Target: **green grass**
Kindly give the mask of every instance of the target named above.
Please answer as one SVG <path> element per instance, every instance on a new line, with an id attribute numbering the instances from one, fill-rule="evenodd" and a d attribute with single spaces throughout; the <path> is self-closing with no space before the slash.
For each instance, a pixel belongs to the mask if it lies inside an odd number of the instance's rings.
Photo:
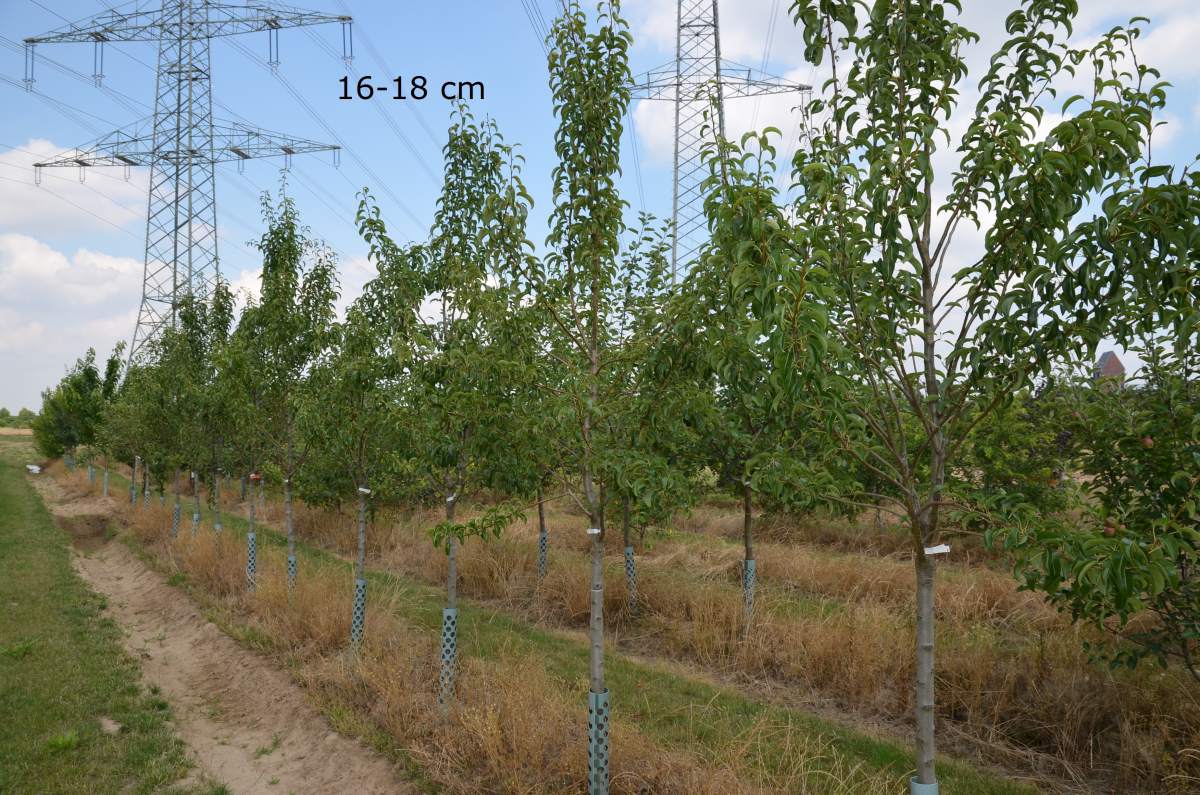
<path id="1" fill-rule="evenodd" d="M 0 639 L 0 793 L 211 793 L 210 784 L 189 788 L 173 786 L 190 768 L 183 743 L 173 734 L 167 703 L 149 696 L 141 687 L 138 664 L 121 649 L 119 628 L 103 614 L 105 603 L 76 576 L 69 562 L 69 543 L 25 478 L 22 465 L 33 456 L 26 437 L 0 437 Z M 102 716 L 117 722 L 123 728 L 112 735 L 100 730 Z"/>
<path id="2" fill-rule="evenodd" d="M 913 765 L 913 749 L 840 726 L 803 712 L 754 700 L 733 689 L 714 686 L 656 665 L 631 659 L 610 649 L 604 665 L 615 713 L 635 724 L 645 734 L 664 745 L 711 758 L 741 741 L 762 722 L 769 728 L 753 762 L 766 773 L 790 766 L 785 754 L 796 752 L 771 741 L 784 735 L 832 744 L 831 752 L 864 774 L 882 772 L 895 777 L 898 792 L 906 787 Z M 540 659 L 564 691 L 576 694 L 584 711 L 588 677 L 588 646 L 581 640 L 540 629 L 511 615 L 465 600 L 459 607 L 459 655 L 490 660 L 527 655 Z M 409 622 L 437 633 L 440 629 L 444 592 L 403 575 L 368 569 L 368 600 L 372 592 L 394 594 L 399 614 Z M 941 756 L 937 768 L 944 792 L 977 795 L 1027 795 L 1038 791 L 1033 787 L 1002 779 L 977 767 Z M 298 540 L 297 547 L 303 578 L 305 567 L 335 567 L 350 575 L 350 564 L 331 552 Z M 229 627 L 230 634 L 259 649 L 269 649 L 274 645 L 270 638 Z M 285 536 L 260 523 L 257 528 L 260 546 L 285 547 Z M 223 512 L 225 531 L 244 538 L 248 522 L 235 514 Z M 355 717 L 334 723 L 370 739 L 370 731 Z M 207 523 L 210 509 L 205 504 L 202 513 Z M 817 772 L 813 781 L 819 785 L 823 773 Z"/>

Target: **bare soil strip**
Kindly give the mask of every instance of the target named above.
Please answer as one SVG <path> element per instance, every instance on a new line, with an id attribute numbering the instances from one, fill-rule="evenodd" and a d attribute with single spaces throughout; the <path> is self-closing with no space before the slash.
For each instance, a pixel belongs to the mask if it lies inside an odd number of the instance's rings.
<path id="1" fill-rule="evenodd" d="M 90 587 L 108 598 L 111 615 L 126 632 L 126 647 L 140 660 L 146 682 L 157 687 L 172 707 L 177 732 L 193 751 L 198 767 L 209 777 L 226 785 L 232 793 L 416 793 L 415 787 L 402 781 L 394 765 L 362 744 L 337 734 L 286 674 L 260 656 L 241 647 L 201 615 L 190 599 L 142 562 L 120 542 L 100 542 L 89 532 L 87 544 L 76 544 L 75 567 Z M 82 510 L 48 480 L 35 479 L 53 513 L 72 531 Z"/>

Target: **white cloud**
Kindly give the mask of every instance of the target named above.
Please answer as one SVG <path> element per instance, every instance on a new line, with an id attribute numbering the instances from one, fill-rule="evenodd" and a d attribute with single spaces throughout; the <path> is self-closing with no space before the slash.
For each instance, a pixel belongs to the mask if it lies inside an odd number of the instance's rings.
<path id="1" fill-rule="evenodd" d="M 133 329 L 141 293 L 142 263 L 131 258 L 114 256 L 82 247 L 69 254 L 28 235 L 0 232 L 0 370 L 6 377 L 0 380 L 0 404 L 14 410 L 23 406 L 36 408 L 40 391 L 60 378 L 65 368 L 89 347 L 94 347 L 102 359 L 120 339 L 127 339 Z"/>
<path id="2" fill-rule="evenodd" d="M 139 288 L 143 269 L 141 262 L 127 257 L 117 257 L 81 248 L 69 256 L 32 237 L 14 233 L 1 233 L 0 238 L 0 288 L 4 303 L 26 302 L 27 307 L 37 306 L 37 298 L 47 299 L 49 303 L 61 304 L 64 300 L 76 306 L 102 304 L 114 296 L 132 294 Z"/>

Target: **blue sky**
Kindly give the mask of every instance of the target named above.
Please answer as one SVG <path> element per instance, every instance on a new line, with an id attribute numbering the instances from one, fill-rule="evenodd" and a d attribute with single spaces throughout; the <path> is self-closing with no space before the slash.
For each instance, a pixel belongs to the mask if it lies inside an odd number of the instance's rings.
<path id="1" fill-rule="evenodd" d="M 0 384 L 0 406 L 37 408 L 39 392 L 90 344 L 104 354 L 119 339 L 130 337 L 140 297 L 146 174 L 91 173 L 82 185 L 74 168 L 45 172 L 42 187 L 33 186 L 31 163 L 147 117 L 154 90 L 153 44 L 113 45 L 105 53 L 105 85 L 122 93 L 128 106 L 50 64 L 42 55 L 88 76 L 92 70 L 91 45 L 59 45 L 39 47 L 36 88 L 63 105 L 22 91 L 23 66 L 19 40 L 101 12 L 101 0 L 1 0 L 0 5 L 0 158 Z M 242 117 L 265 128 L 334 144 L 321 120 L 348 146 L 337 169 L 328 155 L 297 156 L 287 179 L 306 223 L 340 253 L 344 301 L 351 300 L 371 273 L 352 223 L 358 188 L 370 186 L 397 238 L 418 239 L 426 233 L 440 181 L 440 152 L 450 107 L 441 99 L 339 101 L 344 65 L 326 50 L 341 51 L 341 29 L 329 26 L 280 33 L 281 75 L 305 100 L 312 114 L 239 46 L 265 62 L 268 49 L 266 33 L 213 42 L 215 117 Z M 389 80 L 396 75 L 425 74 L 433 86 L 448 80 L 484 80 L 487 96 L 474 109 L 495 118 L 508 141 L 518 143 L 527 159 L 525 177 L 537 204 L 532 235 L 540 241 L 548 208 L 554 125 L 542 49 L 524 8 L 537 5 L 549 21 L 555 0 L 446 0 L 436 3 L 400 3 L 382 0 L 295 0 L 292 5 L 355 16 L 355 72 Z M 1156 161 L 1186 163 L 1195 156 L 1200 125 L 1200 60 L 1192 52 L 1200 36 L 1200 4 L 1192 0 L 1081 0 L 1080 32 L 1084 40 L 1135 12 L 1152 18 L 1140 54 L 1174 84 L 1166 126 L 1156 139 Z M 722 52 L 731 59 L 808 83 L 822 79 L 802 62 L 799 35 L 787 15 L 788 0 L 721 0 Z M 238 287 L 252 290 L 257 278 L 256 257 L 246 243 L 260 235 L 258 194 L 278 188 L 281 160 L 252 161 L 241 175 L 232 164 L 217 167 L 221 270 Z M 640 103 L 623 150 L 625 197 L 633 208 L 669 215 L 671 111 L 667 104 Z M 674 1 L 626 0 L 635 40 L 632 56 L 635 73 L 664 63 L 674 55 Z M 771 123 L 790 135 L 795 130 L 794 97 L 732 101 L 727 115 L 732 134 Z M 969 59 L 980 69 L 1001 39 L 1003 18 L 1015 3 L 966 0 L 965 22 L 984 37 Z"/>

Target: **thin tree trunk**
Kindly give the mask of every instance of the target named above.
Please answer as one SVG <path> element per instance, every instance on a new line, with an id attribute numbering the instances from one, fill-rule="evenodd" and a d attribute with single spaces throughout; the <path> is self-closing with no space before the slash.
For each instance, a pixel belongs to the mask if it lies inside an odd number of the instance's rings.
<path id="1" fill-rule="evenodd" d="M 544 579 L 547 570 L 548 556 L 548 535 L 545 518 L 544 505 L 544 495 L 542 486 L 539 484 L 537 491 L 538 520 L 539 524 L 538 571 L 539 580 Z"/>
<path id="2" fill-rule="evenodd" d="M 367 494 L 361 488 L 359 491 L 358 514 L 357 528 L 358 532 L 358 550 L 356 562 L 356 579 L 365 579 L 365 558 L 366 536 L 366 502 Z"/>
<path id="3" fill-rule="evenodd" d="M 248 506 L 247 558 L 246 574 L 248 590 L 255 591 L 256 585 L 257 551 L 256 528 L 256 508 L 254 499 L 250 499 Z"/>
<path id="4" fill-rule="evenodd" d="M 366 518 L 367 498 L 371 491 L 364 486 L 359 486 L 358 491 L 358 554 L 355 567 L 356 571 L 355 594 L 352 616 L 351 637 L 351 647 L 356 654 L 361 645 L 365 621 L 365 595 L 366 587 L 365 572 Z"/>
<path id="5" fill-rule="evenodd" d="M 247 478 L 244 474 L 241 479 L 240 486 L 240 501 L 245 502 L 247 494 L 247 489 L 248 483 Z"/>
<path id="6" fill-rule="evenodd" d="M 297 570 L 296 548 L 294 526 L 294 515 L 292 499 L 291 478 L 288 476 L 283 478 L 283 494 L 288 554 L 288 584 L 289 598 L 294 590 Z"/>
<path id="7" fill-rule="evenodd" d="M 214 470 L 213 475 L 213 485 L 212 489 L 214 524 L 214 532 L 221 532 L 223 528 L 222 523 L 222 510 L 220 494 L 221 476 L 219 470 Z"/>
<path id="8" fill-rule="evenodd" d="M 451 609 L 457 609 L 457 538 L 451 536 L 448 549 L 447 601 L 447 607 Z M 446 500 L 445 516 L 447 522 L 454 523 L 456 513 L 456 495 L 452 494 Z"/>
<path id="9" fill-rule="evenodd" d="M 935 766 L 934 666 L 934 563 L 927 555 L 919 554 L 916 561 L 917 592 L 917 781 L 922 784 L 932 784 L 936 783 Z"/>
<path id="10" fill-rule="evenodd" d="M 743 482 L 743 532 L 744 554 L 743 583 L 744 609 L 743 638 L 748 637 L 753 615 L 756 586 L 756 565 L 752 534 L 753 526 L 752 510 L 753 506 L 753 492 L 747 477 Z"/>
<path id="11" fill-rule="evenodd" d="M 171 532 L 173 538 L 178 534 L 181 515 L 181 471 L 176 468 L 174 482 L 174 499 L 172 511 L 172 521 Z"/>
<path id="12" fill-rule="evenodd" d="M 199 473 L 195 471 L 191 471 L 194 492 L 193 497 L 193 520 L 192 531 L 193 537 L 197 535 L 201 520 L 201 491 L 199 477 Z"/>
<path id="13" fill-rule="evenodd" d="M 636 608 L 637 598 L 636 563 L 630 534 L 631 524 L 631 517 L 630 502 L 628 497 L 622 497 L 622 523 L 628 607 L 631 611 Z"/>
<path id="14" fill-rule="evenodd" d="M 106 454 L 104 458 L 103 481 L 103 490 L 102 492 L 104 497 L 109 497 L 109 462 L 108 457 Z"/>
<path id="15" fill-rule="evenodd" d="M 589 625 L 590 655 L 590 689 L 592 693 L 600 694 L 606 691 L 604 673 L 603 562 L 603 532 L 592 534 L 591 563 L 591 595 Z"/>
<path id="16" fill-rule="evenodd" d="M 130 505 L 136 508 L 137 504 L 137 484 L 139 456 L 135 455 L 131 469 L 130 482 Z"/>

